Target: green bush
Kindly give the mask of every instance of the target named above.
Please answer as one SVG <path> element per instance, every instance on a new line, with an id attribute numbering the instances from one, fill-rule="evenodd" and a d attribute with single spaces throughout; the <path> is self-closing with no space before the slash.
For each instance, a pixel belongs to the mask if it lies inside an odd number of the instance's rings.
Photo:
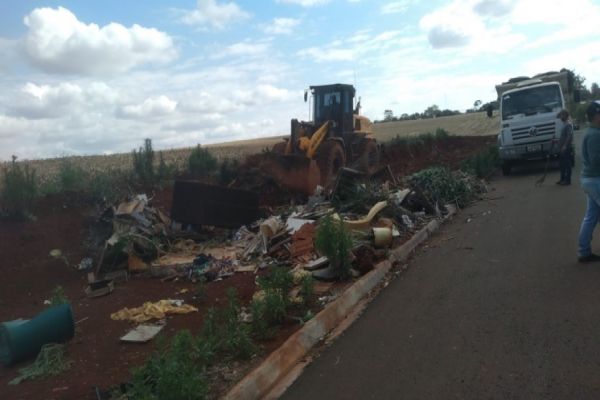
<path id="1" fill-rule="evenodd" d="M 217 159 L 212 155 L 208 149 L 202 148 L 199 143 L 196 148 L 192 150 L 188 160 L 188 164 L 189 172 L 194 175 L 203 176 L 208 176 L 215 172 L 217 168 L 218 164 Z"/>
<path id="2" fill-rule="evenodd" d="M 241 359 L 248 359 L 256 353 L 256 348 L 250 336 L 250 329 L 246 324 L 240 321 L 239 317 L 241 309 L 238 301 L 236 292 L 234 288 L 228 288 L 227 293 L 228 303 L 223 313 L 223 324 L 221 334 L 221 340 L 219 350 L 224 354 L 226 358 Z"/>
<path id="3" fill-rule="evenodd" d="M 59 187 L 61 192 L 67 192 L 84 191 L 87 180 L 87 175 L 83 169 L 68 159 L 63 159 L 59 165 L 58 180 Z"/>
<path id="4" fill-rule="evenodd" d="M 258 278 L 257 282 L 259 288 L 264 294 L 264 298 L 255 300 L 251 303 L 252 325 L 252 331 L 255 336 L 261 339 L 272 336 L 274 332 L 273 327 L 283 322 L 288 313 L 289 309 L 292 305 L 288 295 L 294 284 L 292 275 L 288 268 L 274 266 L 268 275 Z"/>
<path id="5" fill-rule="evenodd" d="M 434 135 L 435 136 L 435 140 L 443 140 L 447 139 L 450 135 L 449 134 L 445 129 L 441 128 L 437 128 Z"/>
<path id="6" fill-rule="evenodd" d="M 476 188 L 472 185 L 470 180 L 466 178 L 462 172 L 456 172 L 454 173 L 447 169 L 442 167 L 433 167 L 418 172 L 409 177 L 409 183 L 412 189 L 423 194 L 433 206 L 437 204 L 441 209 L 445 204 L 454 203 L 461 207 L 467 204 L 474 199 L 477 193 Z"/>
<path id="7" fill-rule="evenodd" d="M 237 177 L 239 170 L 239 163 L 237 159 L 230 160 L 226 157 L 220 165 L 219 170 L 219 183 L 223 185 L 227 185 L 233 181 Z"/>
<path id="8" fill-rule="evenodd" d="M 189 331 L 184 330 L 177 333 L 173 338 L 169 347 L 158 351 L 141 367 L 134 370 L 131 385 L 126 392 L 126 399 L 141 400 L 201 400 L 207 397 L 209 388 L 205 370 L 198 357 L 198 352 L 195 339 Z"/>
<path id="9" fill-rule="evenodd" d="M 501 165 L 501 162 L 497 145 L 492 145 L 462 163 L 461 170 L 471 174 L 479 178 L 484 178 L 488 176 L 497 168 Z"/>
<path id="10" fill-rule="evenodd" d="M 5 170 L 0 195 L 0 203 L 3 212 L 8 218 L 24 219 L 28 218 L 32 215 L 34 199 L 38 191 L 38 187 L 35 175 L 35 171 L 26 165 L 22 166 L 16 162 L 17 157 L 13 155 L 11 165 Z"/>
<path id="11" fill-rule="evenodd" d="M 67 297 L 62 286 L 58 285 L 52 291 L 52 295 L 49 301 L 50 302 L 49 306 L 51 307 L 69 303 L 69 301 Z"/>
<path id="12" fill-rule="evenodd" d="M 416 135 L 406 136 L 402 136 L 398 135 L 389 142 L 393 145 L 402 145 L 408 148 L 421 148 L 432 144 L 437 141 L 446 140 L 450 136 L 448 132 L 441 128 L 437 128 L 435 133 L 423 133 Z"/>
<path id="13" fill-rule="evenodd" d="M 350 233 L 341 220 L 335 220 L 331 215 L 327 215 L 320 220 L 316 233 L 315 240 L 316 248 L 329 259 L 330 265 L 341 269 L 343 279 L 349 278 L 351 265 L 350 258 L 352 246 L 352 239 Z"/>
<path id="14" fill-rule="evenodd" d="M 176 172 L 176 167 L 172 165 L 168 165 L 165 161 L 161 150 L 159 153 L 159 164 L 157 172 L 157 176 L 158 180 L 162 180 L 162 181 L 166 180 L 171 179 L 175 176 Z"/>
<path id="15" fill-rule="evenodd" d="M 133 165 L 133 170 L 136 176 L 142 184 L 146 184 L 146 185 L 154 183 L 155 179 L 154 162 L 154 152 L 151 139 L 147 138 L 144 142 L 144 146 L 139 148 L 136 152 L 135 148 L 132 153 Z"/>

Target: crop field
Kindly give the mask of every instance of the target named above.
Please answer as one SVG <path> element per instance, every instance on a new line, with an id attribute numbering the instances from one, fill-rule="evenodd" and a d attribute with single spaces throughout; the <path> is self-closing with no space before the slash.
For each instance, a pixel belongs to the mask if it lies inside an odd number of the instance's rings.
<path id="1" fill-rule="evenodd" d="M 374 133 L 379 142 L 386 142 L 398 136 L 410 136 L 422 133 L 433 132 L 438 128 L 442 128 L 452 135 L 475 136 L 485 136 L 495 134 L 498 129 L 498 117 L 488 118 L 484 112 L 430 119 L 403 121 L 396 121 L 374 124 Z M 220 161 L 227 159 L 241 159 L 250 154 L 259 153 L 279 142 L 286 136 L 278 136 L 214 144 L 205 146 Z M 98 172 L 130 169 L 132 164 L 132 157 L 131 153 L 110 155 L 76 156 L 67 157 L 68 160 L 93 176 Z M 56 175 L 64 158 L 57 158 L 34 160 L 24 160 L 22 163 L 34 168 L 40 183 L 43 184 Z M 193 147 L 179 149 L 163 150 L 162 154 L 166 163 L 181 169 L 185 168 L 190 153 Z M 5 162 L 0 165 L 0 173 L 9 164 Z"/>

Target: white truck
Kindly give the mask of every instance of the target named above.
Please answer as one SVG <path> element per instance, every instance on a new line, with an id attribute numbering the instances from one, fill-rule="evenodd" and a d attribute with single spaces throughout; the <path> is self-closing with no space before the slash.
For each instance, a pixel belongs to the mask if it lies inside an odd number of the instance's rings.
<path id="1" fill-rule="evenodd" d="M 508 175 L 515 164 L 530 160 L 543 159 L 547 157 L 557 157 L 559 150 L 556 144 L 559 138 L 563 124 L 561 120 L 557 118 L 557 113 L 564 108 L 571 109 L 577 95 L 574 89 L 574 74 L 567 69 L 559 72 L 550 72 L 537 75 L 532 78 L 526 77 L 513 78 L 506 82 L 496 86 L 499 99 L 501 128 L 498 137 L 499 152 L 502 163 L 503 174 Z"/>

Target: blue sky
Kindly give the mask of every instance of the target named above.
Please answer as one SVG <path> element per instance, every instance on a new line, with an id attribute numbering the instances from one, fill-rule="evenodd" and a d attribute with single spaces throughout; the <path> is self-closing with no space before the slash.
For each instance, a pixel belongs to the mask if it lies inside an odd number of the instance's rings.
<path id="1" fill-rule="evenodd" d="M 600 3 L 590 0 L 458 0 L 421 2 L 413 0 L 388 1 L 366 0 L 197 0 L 125 2 L 121 1 L 24 1 L 0 3 L 0 160 L 8 160 L 13 153 L 22 158 L 124 152 L 138 146 L 146 136 L 152 138 L 156 148 L 172 148 L 288 133 L 290 118 L 306 119 L 309 115 L 301 94 L 308 85 L 338 82 L 355 84 L 362 99 L 363 113 L 373 119 L 380 119 L 387 108 L 397 115 L 422 111 L 430 105 L 465 111 L 476 100 L 495 100 L 494 85 L 512 77 L 568 68 L 576 71 L 590 82 L 600 82 L 600 41 L 596 26 L 600 18 Z"/>

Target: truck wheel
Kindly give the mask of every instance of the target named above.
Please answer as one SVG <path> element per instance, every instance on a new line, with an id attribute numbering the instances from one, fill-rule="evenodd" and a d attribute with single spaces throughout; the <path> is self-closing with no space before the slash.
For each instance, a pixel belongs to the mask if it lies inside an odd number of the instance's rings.
<path id="1" fill-rule="evenodd" d="M 358 163 L 358 167 L 360 171 L 365 172 L 368 176 L 372 175 L 378 171 L 379 165 L 379 161 L 380 157 L 379 150 L 375 141 L 371 139 L 366 139 L 361 145 Z"/>
<path id="2" fill-rule="evenodd" d="M 334 179 L 341 168 L 345 166 L 345 156 L 344 151 L 341 145 L 335 141 L 325 141 L 320 147 L 317 154 L 316 161 L 321 174 L 321 185 L 325 187 Z"/>
<path id="3" fill-rule="evenodd" d="M 510 175 L 512 166 L 509 162 L 503 162 L 502 165 L 502 172 L 504 176 Z"/>

